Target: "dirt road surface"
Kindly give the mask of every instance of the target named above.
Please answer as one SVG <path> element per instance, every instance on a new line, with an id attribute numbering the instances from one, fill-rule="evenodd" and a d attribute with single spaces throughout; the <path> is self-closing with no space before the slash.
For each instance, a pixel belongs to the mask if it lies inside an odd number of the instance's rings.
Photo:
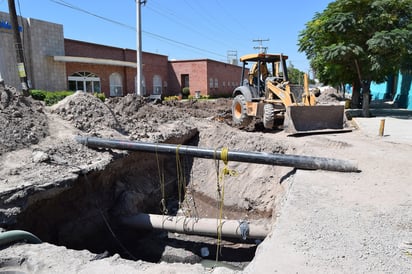
<path id="1" fill-rule="evenodd" d="M 104 103 L 90 95 L 78 93 L 49 108 L 29 98 L 22 98 L 11 86 L 1 89 L 0 196 L 1 200 L 0 217 L 2 229 L 19 229 L 17 225 L 29 220 L 26 227 L 39 227 L 39 232 L 50 231 L 59 235 L 41 234 L 52 242 L 56 237 L 62 242 L 71 234 L 87 231 L 91 224 L 107 213 L 83 212 L 90 199 L 99 199 L 111 207 L 104 212 L 129 213 L 145 209 L 143 196 L 150 196 L 159 185 L 155 158 L 145 158 L 128 152 L 88 148 L 74 141 L 75 136 L 91 136 L 151 142 L 183 143 L 192 142 L 201 147 L 218 148 L 226 146 L 230 149 L 338 158 L 357 162 L 360 172 L 351 173 L 299 170 L 293 168 L 229 162 L 229 169 L 236 170 L 237 176 L 225 178 L 224 218 L 261 219 L 271 225 L 271 234 L 258 246 L 254 259 L 242 270 L 225 267 L 208 268 L 201 264 L 167 263 L 152 263 L 140 260 L 135 261 L 123 259 L 117 254 L 96 254 L 86 250 L 75 250 L 49 243 L 35 244 L 18 243 L 0 246 L 0 269 L 22 273 L 212 273 L 317 273 L 321 272 L 338 273 L 412 273 L 412 192 L 410 173 L 412 149 L 412 121 L 387 117 L 385 136 L 378 137 L 379 118 L 366 119 L 356 118 L 350 123 L 355 129 L 349 133 L 288 137 L 282 130 L 262 131 L 257 124 L 246 130 L 230 127 L 230 100 L 171 102 L 160 104 L 148 103 L 133 96 L 112 99 Z M 218 170 L 214 161 L 195 158 L 191 164 L 190 193 L 197 199 L 196 214 L 201 217 L 216 217 L 216 174 Z M 70 193 L 70 189 L 78 189 L 85 174 L 94 180 L 89 189 L 97 190 L 95 195 L 81 189 Z M 53 202 L 53 197 L 66 193 L 87 195 L 84 200 L 76 196 Z M 63 218 L 64 209 L 73 220 L 60 230 L 56 226 Z M 43 204 L 55 207 L 54 215 L 44 215 Z M 120 174 L 122 178 L 109 183 L 109 179 Z M 143 171 L 132 172 L 138 165 L 143 166 Z M 145 163 L 146 159 L 152 161 L 154 168 Z M 60 221 L 52 222 L 47 218 L 56 218 Z M 169 169 L 165 160 L 165 173 Z"/>
<path id="2" fill-rule="evenodd" d="M 359 165 L 360 173 L 315 172 L 298 170 L 294 177 L 271 235 L 259 247 L 255 259 L 246 269 L 246 273 L 407 273 L 412 271 L 411 243 L 412 235 L 412 189 L 410 185 L 411 179 L 408 166 L 412 164 L 411 156 L 412 148 L 410 138 L 412 134 L 412 120 L 387 119 L 387 137 L 378 137 L 380 118 L 356 118 L 361 128 L 349 134 L 311 137 L 300 141 L 314 153 L 330 157 L 340 157 L 357 160 Z M 395 124 L 404 126 L 397 129 Z"/>

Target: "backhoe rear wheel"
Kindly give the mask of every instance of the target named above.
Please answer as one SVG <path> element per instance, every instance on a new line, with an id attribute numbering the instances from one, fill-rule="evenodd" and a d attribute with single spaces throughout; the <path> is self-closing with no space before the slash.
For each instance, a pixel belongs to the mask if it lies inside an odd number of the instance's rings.
<path id="1" fill-rule="evenodd" d="M 264 107 L 263 120 L 263 124 L 266 129 L 271 129 L 274 127 L 275 115 L 275 109 L 273 105 L 274 104 L 265 104 Z"/>
<path id="2" fill-rule="evenodd" d="M 232 120 L 234 125 L 237 126 L 241 127 L 245 127 L 250 124 L 251 120 L 252 122 L 252 117 L 248 116 L 247 113 L 246 98 L 242 95 L 238 95 L 233 99 L 232 108 Z"/>

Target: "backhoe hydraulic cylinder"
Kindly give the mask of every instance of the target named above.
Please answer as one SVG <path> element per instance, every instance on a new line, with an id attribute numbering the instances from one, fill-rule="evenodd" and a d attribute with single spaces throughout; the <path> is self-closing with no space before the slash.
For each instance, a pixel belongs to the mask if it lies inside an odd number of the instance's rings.
<path id="1" fill-rule="evenodd" d="M 250 163 L 285 166 L 294 167 L 299 169 L 316 170 L 323 170 L 345 172 L 359 172 L 357 164 L 353 161 L 329 158 L 297 155 L 277 154 L 273 153 L 257 152 L 239 151 L 227 150 L 227 161 L 245 162 Z M 163 154 L 174 154 L 185 155 L 194 157 L 221 160 L 226 153 L 226 151 L 222 153 L 223 149 L 215 149 L 201 148 L 193 146 L 180 145 L 157 143 L 138 142 L 134 141 L 101 138 L 76 136 L 76 141 L 86 146 L 135 151 L 147 152 Z"/>

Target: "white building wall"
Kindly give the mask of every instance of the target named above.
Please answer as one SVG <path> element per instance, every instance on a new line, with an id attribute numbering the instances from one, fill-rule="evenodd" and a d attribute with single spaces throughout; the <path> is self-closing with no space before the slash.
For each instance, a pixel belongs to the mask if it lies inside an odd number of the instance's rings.
<path id="1" fill-rule="evenodd" d="M 63 25 L 56 24 L 35 19 L 27 19 L 23 18 L 23 23 L 19 17 L 20 26 L 23 26 L 23 42 L 24 48 L 26 69 L 29 83 L 33 89 L 40 89 L 54 91 L 67 89 L 66 69 L 65 63 L 53 61 L 53 56 L 64 56 L 64 42 Z M 16 54 L 15 50 L 12 30 L 1 26 L 1 22 L 9 22 L 9 14 L 0 12 L 0 71 L 6 83 L 14 86 L 20 88 L 20 81 L 18 75 L 16 63 Z"/>

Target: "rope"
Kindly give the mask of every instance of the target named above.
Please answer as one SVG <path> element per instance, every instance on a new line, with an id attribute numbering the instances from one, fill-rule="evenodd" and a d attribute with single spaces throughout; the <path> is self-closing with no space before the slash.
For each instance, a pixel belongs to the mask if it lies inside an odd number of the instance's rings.
<path id="1" fill-rule="evenodd" d="M 228 151 L 229 151 L 227 147 L 223 147 L 221 150 L 221 159 L 224 163 L 226 166 L 228 163 Z"/>
<path id="2" fill-rule="evenodd" d="M 224 165 L 224 166 L 221 172 L 220 171 L 219 180 L 223 182 L 223 178 L 225 175 L 236 176 L 237 174 L 236 170 L 232 170 L 228 168 L 228 153 L 229 151 L 227 147 L 223 147 L 221 150 L 221 160 L 223 161 Z"/>
<path id="3" fill-rule="evenodd" d="M 180 144 L 176 146 L 176 164 L 177 174 L 178 194 L 178 201 L 179 207 L 177 208 L 181 209 L 181 206 L 183 202 L 183 195 L 185 194 L 186 190 L 185 188 L 186 186 L 185 178 L 182 164 L 180 159 L 179 150 L 179 149 L 181 145 Z M 183 190 L 183 194 L 182 196 L 182 192 Z"/>
<path id="4" fill-rule="evenodd" d="M 221 253 L 222 229 L 222 225 L 224 201 L 224 179 L 226 175 L 232 176 L 236 176 L 237 172 L 234 170 L 230 170 L 228 166 L 228 153 L 229 151 L 227 147 L 222 147 L 220 155 L 220 160 L 223 160 L 224 166 L 219 173 L 219 162 L 216 156 L 217 152 L 215 148 L 214 156 L 216 168 L 217 176 L 217 190 L 218 200 L 217 198 L 218 204 L 218 216 L 217 239 L 216 262 L 218 262 L 219 254 Z"/>
<path id="5" fill-rule="evenodd" d="M 179 208 L 183 213 L 187 217 L 198 217 L 196 205 L 194 200 L 193 187 L 191 188 L 187 184 L 187 175 L 190 176 L 191 181 L 193 178 L 193 173 L 186 174 L 186 168 L 185 163 L 187 158 L 181 158 L 179 151 L 181 145 L 176 145 L 176 161 L 178 190 Z"/>
<path id="6" fill-rule="evenodd" d="M 157 145 L 155 151 L 157 164 L 158 170 L 159 181 L 161 193 L 160 210 L 161 211 L 163 215 L 167 214 L 168 212 L 166 204 L 165 195 L 165 187 L 164 172 L 161 171 L 164 169 L 161 169 L 160 164 L 160 163 L 157 151 Z"/>

